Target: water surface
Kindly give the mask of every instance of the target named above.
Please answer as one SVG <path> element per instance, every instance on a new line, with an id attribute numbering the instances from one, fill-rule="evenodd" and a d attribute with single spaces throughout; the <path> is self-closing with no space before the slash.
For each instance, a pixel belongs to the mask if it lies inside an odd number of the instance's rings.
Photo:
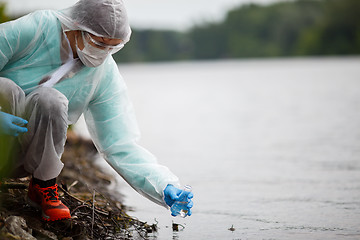
<path id="1" fill-rule="evenodd" d="M 135 209 L 130 214 L 150 223 L 158 222 L 159 232 L 153 239 L 360 239 L 360 58 L 284 59 L 195 62 L 119 65 L 119 69 L 127 83 L 142 133 L 140 144 L 155 154 L 161 164 L 168 166 L 181 180 L 182 184 L 192 184 L 194 196 L 193 216 L 184 219 L 171 217 L 167 210 L 152 203 L 138 194 L 122 181 L 118 190 L 126 195 L 125 203 Z M 183 231 L 172 233 L 171 226 L 173 221 L 185 227 Z M 236 231 L 227 230 L 233 226 Z"/>

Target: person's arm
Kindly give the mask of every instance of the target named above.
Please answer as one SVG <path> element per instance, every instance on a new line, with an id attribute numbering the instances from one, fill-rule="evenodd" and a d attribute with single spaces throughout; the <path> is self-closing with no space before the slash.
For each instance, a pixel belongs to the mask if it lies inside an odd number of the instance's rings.
<path id="1" fill-rule="evenodd" d="M 20 80 L 23 81 L 23 79 L 16 79 L 18 70 L 30 66 L 31 64 L 35 65 L 37 59 L 32 58 L 34 52 L 40 52 L 45 48 L 49 48 L 49 46 L 45 43 L 44 36 L 47 32 L 44 33 L 43 29 L 49 29 L 49 24 L 52 24 L 49 20 L 49 13 L 44 11 L 36 11 L 38 12 L 31 13 L 15 20 L 0 24 L 0 78 L 4 77 L 12 81 Z M 27 130 L 24 126 L 28 122 L 21 118 L 5 112 L 1 112 L 0 108 L 0 133 L 8 135 L 17 136 L 18 134 L 26 132 Z M 27 76 L 28 80 L 32 80 L 33 74 Z M 49 64 L 48 60 L 44 61 Z M 14 77 L 14 78 L 8 76 L 10 75 Z"/>
<path id="2" fill-rule="evenodd" d="M 107 76 L 105 78 L 104 84 L 98 89 L 95 97 L 85 113 L 85 117 L 90 134 L 97 148 L 104 159 L 137 191 L 149 199 L 158 204 L 167 207 L 164 197 L 164 189 L 170 184 L 179 188 L 179 180 L 168 168 L 157 163 L 156 158 L 148 151 L 137 144 L 136 141 L 139 137 L 139 133 L 136 122 L 132 105 L 128 97 L 126 87 L 114 62 L 114 66 L 110 67 L 106 67 Z"/>
<path id="3" fill-rule="evenodd" d="M 26 16 L 24 17 L 13 21 L 0 24 L 0 78 L 1 76 L 1 72 L 6 64 L 10 61 L 21 56 L 29 45 L 35 33 L 34 28 L 27 26 L 31 20 Z M 23 126 L 27 124 L 27 121 L 21 118 L 5 112 L 1 112 L 1 105 L 0 107 L 0 134 L 4 135 L 17 136 L 21 133 L 27 132 L 27 128 Z"/>
<path id="4" fill-rule="evenodd" d="M 39 27 L 34 18 L 33 19 L 34 14 L 29 14 L 18 19 L 0 24 L 0 72 L 9 61 L 15 61 L 20 58 L 24 56 L 28 51 L 35 44 L 34 39 L 36 35 L 37 31 Z"/>

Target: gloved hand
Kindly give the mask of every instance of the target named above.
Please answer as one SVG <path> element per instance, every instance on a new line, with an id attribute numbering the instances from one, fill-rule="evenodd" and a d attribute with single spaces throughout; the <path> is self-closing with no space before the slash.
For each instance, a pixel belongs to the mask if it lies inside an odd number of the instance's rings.
<path id="1" fill-rule="evenodd" d="M 20 134 L 18 133 L 23 133 L 27 132 L 27 127 L 22 127 L 28 123 L 26 120 L 25 120 L 19 117 L 3 112 L 0 111 L 0 134 L 4 134 L 13 136 L 17 136 Z"/>
<path id="2" fill-rule="evenodd" d="M 183 191 L 184 193 L 184 190 L 179 189 L 170 184 L 164 189 L 164 199 L 167 205 L 170 207 L 174 204 L 175 200 L 176 202 Z M 191 199 L 193 198 L 193 194 L 191 191 L 188 195 L 188 203 L 187 205 L 188 211 L 187 215 L 189 216 L 192 214 L 191 209 L 193 206 L 193 202 Z"/>

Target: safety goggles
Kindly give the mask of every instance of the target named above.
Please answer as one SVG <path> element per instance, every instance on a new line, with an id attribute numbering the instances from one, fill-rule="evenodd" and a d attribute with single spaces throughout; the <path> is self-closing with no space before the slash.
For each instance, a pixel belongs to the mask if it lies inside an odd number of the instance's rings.
<path id="1" fill-rule="evenodd" d="M 82 35 L 83 39 L 89 40 L 98 48 L 108 52 L 112 54 L 116 53 L 124 47 L 124 45 L 125 44 L 121 43 L 117 45 L 109 45 L 102 42 L 96 41 L 98 40 L 93 39 L 90 33 L 82 31 Z"/>

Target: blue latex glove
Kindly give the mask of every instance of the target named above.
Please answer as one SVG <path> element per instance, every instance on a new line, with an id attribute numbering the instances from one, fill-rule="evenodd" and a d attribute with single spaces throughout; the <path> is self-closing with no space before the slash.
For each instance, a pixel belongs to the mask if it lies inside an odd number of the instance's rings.
<path id="1" fill-rule="evenodd" d="M 26 120 L 25 120 L 19 117 L 3 112 L 0 111 L 0 134 L 10 135 L 13 136 L 17 136 L 21 133 L 23 133 L 27 132 L 27 127 L 22 127 L 28 123 Z"/>
<path id="2" fill-rule="evenodd" d="M 164 199 L 167 205 L 170 207 L 174 204 L 175 200 L 176 202 L 183 191 L 184 193 L 184 190 L 179 189 L 170 184 L 165 188 L 164 193 Z M 191 199 L 193 198 L 193 194 L 191 191 L 188 196 L 188 203 L 187 205 L 188 211 L 187 215 L 189 216 L 192 214 L 191 209 L 193 206 L 193 202 Z"/>

